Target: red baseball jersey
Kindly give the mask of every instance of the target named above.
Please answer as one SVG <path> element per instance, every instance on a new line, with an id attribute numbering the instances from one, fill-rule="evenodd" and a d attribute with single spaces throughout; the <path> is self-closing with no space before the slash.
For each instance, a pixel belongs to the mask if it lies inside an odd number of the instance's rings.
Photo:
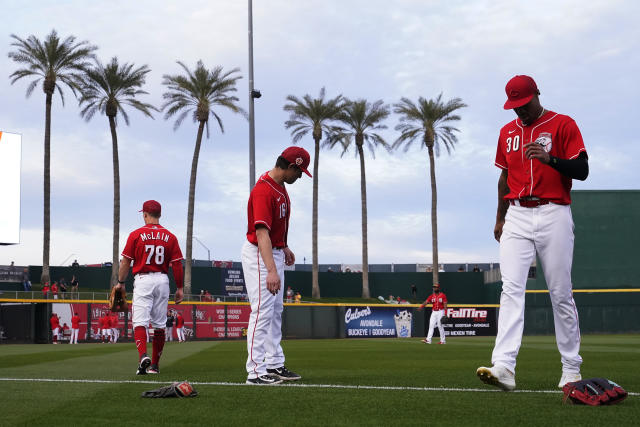
<path id="1" fill-rule="evenodd" d="M 140 273 L 161 272 L 167 274 L 171 263 L 183 259 L 177 238 L 170 232 L 159 224 L 146 224 L 146 225 L 132 232 L 129 236 L 122 255 L 132 260 L 133 264 L 132 271 L 134 275 Z"/>
<path id="2" fill-rule="evenodd" d="M 75 329 L 79 329 L 80 323 L 80 317 L 76 315 L 75 315 L 71 317 L 72 328 Z"/>
<path id="3" fill-rule="evenodd" d="M 441 292 L 437 294 L 435 293 L 431 294 L 427 299 L 427 303 L 429 303 L 433 304 L 432 310 L 435 311 L 443 310 L 444 308 L 444 304 L 448 302 L 445 294 Z"/>
<path id="4" fill-rule="evenodd" d="M 52 329 L 55 329 L 60 327 L 59 320 L 60 319 L 56 316 L 54 316 L 50 318 L 50 324 Z"/>
<path id="5" fill-rule="evenodd" d="M 109 318 L 111 328 L 117 328 L 118 326 L 118 317 L 116 314 L 112 314 Z"/>
<path id="6" fill-rule="evenodd" d="M 273 248 L 282 248 L 287 246 L 287 240 L 290 212 L 290 201 L 285 187 L 278 184 L 266 173 L 261 176 L 251 192 L 248 204 L 248 225 L 247 240 L 257 246 L 256 225 L 264 225 L 269 230 L 269 234 Z"/>
<path id="7" fill-rule="evenodd" d="M 178 314 L 176 318 L 176 327 L 179 328 L 183 327 L 184 325 L 184 319 L 182 315 Z"/>
<path id="8" fill-rule="evenodd" d="M 574 159 L 582 152 L 586 152 L 581 134 L 574 120 L 568 116 L 559 114 L 549 110 L 529 126 L 524 126 L 519 117 L 506 125 L 501 129 L 496 152 L 495 165 L 500 168 L 508 170 L 507 184 L 510 191 L 504 199 L 515 199 L 532 196 L 547 199 L 558 204 L 571 204 L 570 192 L 572 185 L 572 179 L 563 175 L 548 165 L 544 164 L 536 159 L 526 159 L 523 147 L 526 143 L 535 142 L 544 146 L 546 151 L 551 155 L 563 159 Z"/>

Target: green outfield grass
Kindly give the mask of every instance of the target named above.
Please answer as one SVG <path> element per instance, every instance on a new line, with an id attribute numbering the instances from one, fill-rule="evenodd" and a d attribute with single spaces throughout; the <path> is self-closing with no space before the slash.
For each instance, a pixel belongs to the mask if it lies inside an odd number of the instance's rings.
<path id="1" fill-rule="evenodd" d="M 159 375 L 135 376 L 137 353 L 132 343 L 63 345 L 1 345 L 0 351 L 0 425 L 150 425 L 245 425 L 448 425 L 452 426 L 481 425 L 501 426 L 526 425 L 638 425 L 640 411 L 640 335 L 594 336 L 583 336 L 583 377 L 604 376 L 614 380 L 634 394 L 620 405 L 597 408 L 563 405 L 557 386 L 561 367 L 553 337 L 526 337 L 518 361 L 517 388 L 525 392 L 478 391 L 491 389 L 475 377 L 476 367 L 488 364 L 494 338 L 450 338 L 445 346 L 421 344 L 419 339 L 341 340 L 292 340 L 283 342 L 288 367 L 304 376 L 299 386 L 256 387 L 244 385 L 245 342 L 239 341 L 170 343 L 166 345 Z M 201 395 L 193 399 L 141 399 L 140 393 L 184 378 L 192 382 L 217 383 L 194 385 Z M 73 379 L 81 382 L 27 381 L 23 379 Z M 371 386 L 380 388 L 337 388 L 336 386 Z M 106 379 L 111 383 L 86 382 Z M 159 384 L 141 383 L 153 380 Z"/>

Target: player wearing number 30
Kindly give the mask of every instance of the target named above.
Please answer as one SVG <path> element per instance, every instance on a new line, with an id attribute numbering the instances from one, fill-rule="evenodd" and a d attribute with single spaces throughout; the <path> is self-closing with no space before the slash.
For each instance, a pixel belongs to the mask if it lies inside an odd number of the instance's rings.
<path id="1" fill-rule="evenodd" d="M 280 343 L 282 335 L 281 331 L 283 306 L 284 265 L 293 265 L 296 258 L 287 245 L 290 211 L 290 200 L 284 184 L 293 184 L 304 173 L 311 176 L 307 169 L 310 162 L 310 157 L 307 151 L 299 147 L 289 147 L 279 156 L 273 169 L 262 175 L 251 192 L 248 204 L 248 222 L 247 239 L 242 248 L 242 262 L 246 288 L 251 306 L 251 312 L 247 332 L 247 342 L 248 356 L 246 366 L 248 384 L 263 385 L 277 384 L 284 380 L 299 380 L 300 376 L 288 370 L 284 365 L 285 359 Z"/>
<path id="2" fill-rule="evenodd" d="M 134 286 L 132 306 L 132 321 L 134 329 L 134 337 L 139 355 L 137 375 L 159 372 L 159 362 L 165 342 L 166 317 L 169 295 L 169 279 L 167 273 L 171 265 L 177 288 L 175 299 L 176 304 L 181 303 L 183 296 L 183 270 L 181 261 L 183 257 L 176 237 L 158 223 L 161 213 L 161 204 L 154 200 L 144 202 L 142 211 L 145 225 L 130 234 L 122 254 L 123 258 L 120 263 L 118 286 L 122 287 L 129 272 L 129 267 L 133 261 Z M 147 356 L 147 328 L 150 323 L 154 330 L 152 359 Z"/>

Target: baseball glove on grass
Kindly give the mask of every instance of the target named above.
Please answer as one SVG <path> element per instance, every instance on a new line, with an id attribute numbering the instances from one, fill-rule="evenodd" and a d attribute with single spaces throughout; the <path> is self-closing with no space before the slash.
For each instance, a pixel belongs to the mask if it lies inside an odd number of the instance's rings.
<path id="1" fill-rule="evenodd" d="M 605 378 L 592 378 L 575 382 L 567 383 L 563 388 L 564 397 L 562 402 L 569 402 L 575 404 L 583 404 L 591 406 L 610 405 L 618 403 L 622 401 L 626 398 L 628 393 L 621 387 L 615 383 Z"/>
<path id="2" fill-rule="evenodd" d="M 126 291 L 124 287 L 113 286 L 111 290 L 109 302 L 110 310 L 113 312 L 124 312 L 128 311 L 128 304 L 126 298 Z"/>
<path id="3" fill-rule="evenodd" d="M 141 397 L 148 398 L 160 398 L 183 397 L 196 397 L 198 394 L 196 390 L 186 381 L 180 382 L 181 383 L 176 382 L 168 386 L 162 387 L 158 389 L 143 392 Z"/>

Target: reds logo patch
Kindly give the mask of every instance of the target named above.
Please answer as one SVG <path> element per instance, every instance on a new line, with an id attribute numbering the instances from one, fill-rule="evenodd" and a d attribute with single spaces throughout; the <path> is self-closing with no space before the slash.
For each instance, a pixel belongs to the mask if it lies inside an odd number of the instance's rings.
<path id="1" fill-rule="evenodd" d="M 300 157 L 298 157 L 297 159 L 296 157 L 295 164 L 298 166 L 302 165 L 303 161 L 304 160 Z"/>
<path id="2" fill-rule="evenodd" d="M 535 143 L 536 143 L 543 146 L 546 152 L 550 152 L 550 151 L 552 147 L 552 137 L 551 133 L 546 132 L 542 132 L 535 141 Z"/>

